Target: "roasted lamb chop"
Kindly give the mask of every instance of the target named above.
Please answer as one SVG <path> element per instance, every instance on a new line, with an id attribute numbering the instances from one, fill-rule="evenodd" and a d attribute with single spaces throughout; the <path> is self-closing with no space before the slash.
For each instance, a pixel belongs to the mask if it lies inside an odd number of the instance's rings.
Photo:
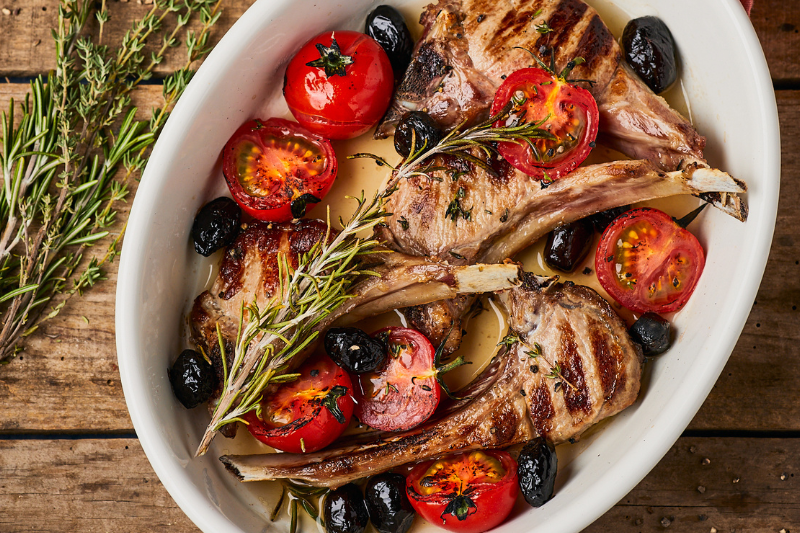
<path id="1" fill-rule="evenodd" d="M 511 333 L 519 339 L 500 352 L 489 366 L 463 393 L 471 397 L 451 406 L 441 418 L 410 431 L 398 434 L 384 434 L 368 443 L 341 446 L 310 454 L 275 454 L 220 457 L 225 466 L 243 481 L 291 478 L 322 486 L 336 486 L 405 464 L 456 451 L 483 448 L 504 448 L 541 435 L 556 443 L 577 437 L 593 424 L 630 406 L 636 399 L 639 389 L 643 359 L 640 348 L 629 337 L 624 323 L 603 298 L 589 288 L 525 274 L 522 286 L 499 293 L 498 298 L 508 311 Z M 561 373 L 552 372 L 557 363 Z"/>

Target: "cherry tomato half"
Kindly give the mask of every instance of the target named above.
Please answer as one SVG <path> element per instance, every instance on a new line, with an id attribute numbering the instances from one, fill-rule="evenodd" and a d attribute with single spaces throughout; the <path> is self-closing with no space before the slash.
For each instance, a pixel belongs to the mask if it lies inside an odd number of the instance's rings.
<path id="1" fill-rule="evenodd" d="M 418 465 L 412 470 L 407 478 L 406 487 L 410 502 L 415 511 L 432 524 L 457 533 L 480 533 L 493 528 L 503 522 L 514 506 L 519 490 L 516 461 L 505 451 L 476 450 L 457 454 Z"/>
<path id="2" fill-rule="evenodd" d="M 223 173 L 233 197 L 246 213 L 258 220 L 280 222 L 302 217 L 308 208 L 322 200 L 331 188 L 337 172 L 337 161 L 330 142 L 310 132 L 298 124 L 284 119 L 271 118 L 265 121 L 257 119 L 246 122 L 237 130 L 224 147 L 223 154 Z"/>
<path id="3" fill-rule="evenodd" d="M 325 32 L 308 41 L 288 63 L 283 90 L 286 101 L 294 117 L 308 129 L 330 139 L 347 139 L 359 136 L 369 130 L 383 116 L 389 105 L 394 87 L 394 77 L 390 61 L 386 53 L 376 41 L 367 35 L 351 31 Z"/>
<path id="4" fill-rule="evenodd" d="M 420 332 L 412 329 L 397 327 L 391 327 L 377 332 L 373 337 L 384 338 L 388 353 L 384 364 L 377 372 L 358 375 L 354 392 L 356 404 L 355 416 L 364 423 L 373 428 L 385 431 L 398 431 L 410 429 L 424 422 L 432 415 L 439 403 L 441 394 L 440 388 L 436 378 L 435 351 L 429 340 Z"/>
<path id="5" fill-rule="evenodd" d="M 676 311 L 682 308 L 693 292 L 703 271 L 705 260 L 704 252 L 696 237 L 680 226 L 667 214 L 657 209 L 642 208 L 626 212 L 614 220 L 602 234 L 597 250 L 595 266 L 599 282 L 608 293 L 624 307 L 642 313 L 649 311 L 663 313 Z"/>
<path id="6" fill-rule="evenodd" d="M 514 101 L 509 116 L 505 121 L 498 121 L 495 126 L 509 126 L 520 120 L 529 123 L 544 121 L 541 127 L 555 136 L 556 140 L 533 139 L 534 150 L 526 143 L 518 144 L 510 142 L 499 143 L 498 151 L 512 165 L 519 170 L 538 179 L 555 180 L 575 169 L 589 154 L 598 132 L 599 114 L 596 102 L 589 91 L 572 85 L 565 80 L 538 68 L 526 68 L 513 72 L 497 90 L 491 109 L 492 116 L 499 113 L 509 101 Z"/>
<path id="7" fill-rule="evenodd" d="M 296 453 L 312 452 L 323 448 L 335 440 L 347 428 L 353 412 L 352 384 L 348 374 L 324 354 L 318 354 L 307 361 L 296 371 L 301 375 L 298 379 L 280 386 L 274 393 L 264 398 L 260 404 L 260 413 L 252 410 L 242 417 L 248 422 L 247 428 L 255 438 L 274 448 L 287 452 Z"/>

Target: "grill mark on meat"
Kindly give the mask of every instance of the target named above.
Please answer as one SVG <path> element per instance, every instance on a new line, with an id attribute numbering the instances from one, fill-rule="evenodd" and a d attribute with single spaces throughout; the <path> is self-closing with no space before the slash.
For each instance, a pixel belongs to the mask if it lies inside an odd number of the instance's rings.
<path id="1" fill-rule="evenodd" d="M 443 76 L 447 73 L 447 61 L 436 51 L 434 42 L 424 43 L 419 49 L 417 60 L 412 62 L 401 84 L 398 89 L 398 94 L 424 94 L 428 91 L 429 87 L 440 81 Z"/>
<path id="2" fill-rule="evenodd" d="M 600 375 L 604 399 L 609 402 L 613 402 L 616 391 L 624 389 L 626 381 L 625 374 L 621 369 L 622 363 L 622 354 L 613 344 L 609 345 L 608 338 L 600 329 L 600 323 L 594 319 L 590 319 L 589 323 L 590 335 L 590 341 L 592 348 L 593 356 L 596 362 Z"/>
<path id="3" fill-rule="evenodd" d="M 534 427 L 538 434 L 543 437 L 547 437 L 552 427 L 551 420 L 555 415 L 555 410 L 553 406 L 549 389 L 545 380 L 541 379 L 534 389 L 528 392 L 530 398 L 529 409 L 530 416 Z"/>
<path id="4" fill-rule="evenodd" d="M 579 24 L 588 8 L 586 4 L 578 0 L 561 0 L 554 12 L 547 22 L 549 27 L 553 29 L 552 32 L 540 35 L 535 44 L 534 53 L 538 53 L 542 46 L 555 50 L 556 53 L 563 56 L 567 50 L 562 50 L 572 36 L 575 29 Z"/>
<path id="5" fill-rule="evenodd" d="M 586 381 L 581 358 L 575 338 L 575 332 L 569 323 L 565 321 L 559 324 L 561 352 L 559 362 L 561 373 L 566 381 L 576 388 L 565 385 L 564 399 L 566 407 L 571 414 L 582 413 L 588 414 L 592 409 L 592 403 Z"/>
<path id="6" fill-rule="evenodd" d="M 576 73 L 586 72 L 590 72 L 600 68 L 600 63 L 607 62 L 612 51 L 616 51 L 615 57 L 611 58 L 614 62 L 619 62 L 620 56 L 619 48 L 613 36 L 601 20 L 599 15 L 595 14 L 592 18 L 584 32 L 578 45 L 576 53 L 582 57 L 586 58 L 586 63 L 580 66 Z"/>

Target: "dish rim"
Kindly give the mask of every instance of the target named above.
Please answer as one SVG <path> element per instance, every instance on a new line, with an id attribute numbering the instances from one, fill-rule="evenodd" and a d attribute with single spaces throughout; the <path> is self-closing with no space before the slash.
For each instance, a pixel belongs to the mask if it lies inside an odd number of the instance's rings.
<path id="1" fill-rule="evenodd" d="M 197 499 L 207 497 L 197 487 L 180 481 L 181 468 L 173 458 L 158 428 L 141 407 L 139 384 L 143 377 L 133 364 L 137 343 L 132 320 L 139 305 L 137 296 L 143 281 L 136 277 L 136 263 L 142 261 L 142 253 L 134 255 L 122 253 L 116 291 L 116 341 L 120 374 L 128 410 L 143 449 L 161 482 L 186 515 L 204 532 L 242 530 L 214 507 L 196 505 Z M 627 494 L 660 460 L 677 440 L 705 400 L 732 352 L 746 321 L 760 284 L 753 283 L 737 293 L 736 309 L 726 330 L 731 333 L 719 341 L 720 348 L 727 356 L 714 358 L 706 364 L 706 371 L 687 378 L 666 403 L 675 407 L 676 414 L 671 424 L 655 424 L 642 435 L 649 445 L 636 447 L 633 455 L 624 456 L 628 469 L 611 468 L 582 490 L 577 503 L 585 503 L 586 509 L 603 507 L 606 511 Z M 237 56 L 243 52 L 246 41 L 242 36 L 249 35 L 261 26 L 261 20 L 273 12 L 280 12 L 292 4 L 292 0 L 257 0 L 228 31 L 198 70 L 170 117 L 155 147 L 145 170 L 130 213 L 124 251 L 142 252 L 147 250 L 144 230 L 149 219 L 142 214 L 159 191 L 157 179 L 159 161 L 169 156 L 183 138 L 182 123 L 188 123 L 196 112 L 202 112 L 203 86 L 214 82 L 215 72 L 220 71 L 229 56 Z M 780 136 L 776 102 L 770 74 L 758 37 L 739 0 L 718 0 L 728 11 L 748 53 L 748 64 L 754 73 L 765 132 L 775 132 L 775 138 L 766 143 L 772 152 L 765 162 L 763 188 L 764 204 L 771 209 L 757 218 L 764 238 L 753 247 L 758 251 L 747 258 L 747 271 L 760 281 L 767 262 L 776 220 L 780 181 Z M 565 529 L 579 531 L 603 514 L 575 513 L 561 522 Z M 120 283 L 131 278 L 133 283 Z"/>

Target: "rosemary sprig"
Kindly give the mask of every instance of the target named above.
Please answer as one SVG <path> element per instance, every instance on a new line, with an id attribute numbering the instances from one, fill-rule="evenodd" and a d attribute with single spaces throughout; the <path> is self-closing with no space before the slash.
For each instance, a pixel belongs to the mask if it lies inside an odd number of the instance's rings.
<path id="1" fill-rule="evenodd" d="M 501 112 L 482 123 L 471 127 L 461 124 L 434 146 L 413 150 L 397 168 L 374 154 L 355 154 L 348 158 L 368 157 L 394 171 L 384 189 L 376 193 L 370 202 L 363 195 L 357 199 L 357 207 L 347 224 L 340 219 L 341 231 L 334 236 L 329 219 L 326 237 L 299 257 L 296 269 L 285 254 L 278 254 L 279 294 L 262 310 L 254 303 L 242 308 L 233 361 L 228 371 L 220 398 L 195 455 L 205 454 L 217 430 L 232 422 L 244 422 L 241 416 L 257 407 L 269 385 L 286 380 L 292 359 L 306 351 L 318 337 L 320 329 L 326 325 L 325 319 L 352 296 L 348 291 L 358 277 L 376 274 L 364 269 L 362 259 L 375 252 L 380 243 L 375 237 L 363 238 L 358 236 L 382 223 L 387 215 L 385 204 L 401 180 L 414 176 L 430 177 L 432 157 L 447 154 L 472 162 L 493 172 L 486 161 L 496 150 L 494 142 L 532 143 L 532 139 L 553 138 L 551 134 L 540 128 L 542 123 L 526 123 L 523 118 L 515 118 L 512 125 L 494 127 L 495 122 L 507 120 L 513 104 L 509 103 Z M 412 138 L 411 146 L 416 147 L 416 139 Z"/>
<path id="2" fill-rule="evenodd" d="M 281 481 L 282 487 L 281 497 L 271 513 L 270 518 L 273 523 L 277 518 L 288 493 L 289 499 L 290 526 L 289 533 L 296 533 L 297 529 L 298 516 L 297 515 L 299 506 L 316 522 L 324 527 L 323 521 L 318 510 L 318 504 L 331 490 L 327 488 L 313 487 L 293 482 L 289 480 Z"/>
<path id="3" fill-rule="evenodd" d="M 104 256 L 84 257 L 86 249 L 108 235 L 115 221 L 115 205 L 127 198 L 127 180 L 145 166 L 148 150 L 162 128 L 172 106 L 184 90 L 192 74 L 191 64 L 208 53 L 209 31 L 219 16 L 219 0 L 157 0 L 146 14 L 132 25 L 116 49 L 101 44 L 103 27 L 108 17 L 105 0 L 98 5 L 91 0 L 61 0 L 57 24 L 53 32 L 56 48 L 56 70 L 46 77 L 33 79 L 29 93 L 19 107 L 21 117 L 15 127 L 15 102 L 0 117 L 0 227 L 0 318 L 0 363 L 6 363 L 21 350 L 21 338 L 34 332 L 42 321 L 56 316 L 70 295 L 81 292 L 103 278 L 102 266 L 115 258 L 122 233 L 115 238 Z M 154 110 L 150 121 L 136 120 L 129 93 L 143 80 L 149 79 L 169 48 L 180 45 L 184 34 L 188 50 L 187 63 L 164 82 L 164 107 Z M 164 34 L 162 46 L 147 58 L 141 52 L 150 37 Z M 94 15 L 100 26 L 99 38 L 95 43 L 84 29 Z M 201 28 L 199 32 L 185 30 L 190 20 L 199 15 Z M 46 305 L 61 294 L 60 301 L 45 315 Z"/>

